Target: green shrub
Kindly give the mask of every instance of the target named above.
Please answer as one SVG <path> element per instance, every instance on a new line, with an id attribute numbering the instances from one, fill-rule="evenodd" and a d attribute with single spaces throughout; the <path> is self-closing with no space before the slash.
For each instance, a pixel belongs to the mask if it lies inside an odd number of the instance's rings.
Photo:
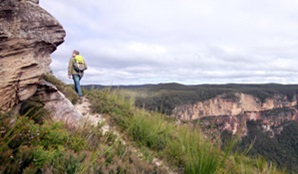
<path id="1" fill-rule="evenodd" d="M 25 115 L 30 118 L 34 120 L 35 123 L 42 124 L 44 120 L 48 120 L 51 119 L 50 114 L 46 109 L 45 110 L 43 104 L 37 101 L 32 100 L 34 99 L 29 99 L 25 101 L 24 101 L 21 106 L 19 113 L 21 115 Z"/>
<path id="2" fill-rule="evenodd" d="M 133 140 L 137 142 L 141 145 L 146 146 L 155 150 L 160 151 L 164 149 L 166 147 L 172 132 L 173 127 L 165 121 L 164 117 L 161 115 L 157 113 L 153 116 L 143 111 L 137 111 L 129 120 L 127 123 L 127 133 L 131 136 Z"/>

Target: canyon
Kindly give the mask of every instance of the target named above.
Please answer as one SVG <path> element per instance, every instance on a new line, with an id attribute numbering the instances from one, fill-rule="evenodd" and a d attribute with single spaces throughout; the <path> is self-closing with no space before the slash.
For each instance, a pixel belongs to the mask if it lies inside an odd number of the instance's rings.
<path id="1" fill-rule="evenodd" d="M 282 126 L 278 129 L 272 129 L 280 126 L 283 123 L 289 121 L 298 121 L 297 99 L 295 94 L 290 100 L 287 96 L 280 94 L 276 94 L 262 102 L 259 98 L 252 95 L 241 93 L 228 94 L 230 95 L 225 94 L 219 95 L 217 97 L 203 101 L 200 101 L 193 104 L 180 105 L 175 107 L 172 113 L 172 117 L 178 118 L 184 121 L 189 121 L 200 120 L 203 127 L 214 127 L 221 131 L 227 130 L 235 135 L 240 130 L 243 136 L 247 135 L 247 121 L 257 121 L 262 123 L 261 129 L 266 132 L 270 132 L 270 136 L 273 137 L 276 133 L 280 133 L 283 129 Z"/>

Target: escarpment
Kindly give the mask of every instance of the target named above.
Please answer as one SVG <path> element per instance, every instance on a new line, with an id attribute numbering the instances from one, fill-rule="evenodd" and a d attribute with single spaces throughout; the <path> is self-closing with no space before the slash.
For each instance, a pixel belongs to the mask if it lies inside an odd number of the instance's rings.
<path id="1" fill-rule="evenodd" d="M 230 96 L 226 94 L 218 95 L 217 97 L 203 101 L 197 102 L 193 104 L 188 104 L 184 105 L 176 106 L 173 111 L 173 115 L 183 120 L 193 120 L 208 116 L 220 116 L 225 115 L 234 116 L 248 112 L 259 112 L 267 110 L 275 109 L 280 108 L 287 108 L 296 106 L 297 104 L 296 95 L 292 100 L 288 99 L 286 95 L 274 95 L 270 98 L 268 98 L 264 101 L 262 101 L 258 98 L 248 94 L 240 93 L 236 93 L 234 94 L 230 94 Z"/>
<path id="2" fill-rule="evenodd" d="M 39 0 L 1 0 L 0 7 L 0 75 L 1 79 L 0 88 L 0 111 L 3 112 L 15 107 L 34 95 L 40 97 L 41 102 L 53 112 L 65 117 L 68 115 L 80 115 L 74 111 L 64 108 L 64 112 L 60 109 L 49 106 L 49 103 L 60 103 L 62 102 L 70 107 L 71 106 L 62 94 L 52 85 L 43 81 L 43 75 L 49 72 L 51 60 L 50 55 L 64 40 L 66 34 L 63 28 L 57 20 L 38 5 Z"/>
<path id="3" fill-rule="evenodd" d="M 296 95 L 289 99 L 288 96 L 280 94 L 276 94 L 269 98 L 263 101 L 254 96 L 242 93 L 237 93 L 233 94 L 223 94 L 211 99 L 197 102 L 193 104 L 188 104 L 177 106 L 174 108 L 172 116 L 173 116 L 186 121 L 199 120 L 202 127 L 208 128 L 212 127 L 222 131 L 226 130 L 234 134 L 240 131 L 242 135 L 246 135 L 248 131 L 247 126 L 247 121 L 258 121 L 262 125 L 260 129 L 268 133 L 272 137 L 276 134 L 278 134 L 282 131 L 284 123 L 290 121 L 297 121 L 298 117 L 297 102 Z"/>

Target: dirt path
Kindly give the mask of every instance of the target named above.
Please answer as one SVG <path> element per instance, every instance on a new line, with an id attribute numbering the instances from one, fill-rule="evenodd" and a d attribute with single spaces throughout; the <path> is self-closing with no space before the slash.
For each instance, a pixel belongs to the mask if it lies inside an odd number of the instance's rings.
<path id="1" fill-rule="evenodd" d="M 81 102 L 78 102 L 75 106 L 76 110 L 80 112 L 86 119 L 91 125 L 96 126 L 99 124 L 103 123 L 107 123 L 106 122 L 105 118 L 101 117 L 103 116 L 99 114 L 92 114 L 90 108 L 91 105 L 88 99 L 84 97 Z M 111 129 L 109 125 L 108 124 L 104 124 L 104 126 L 102 126 L 103 133 L 105 133 Z"/>
<path id="2" fill-rule="evenodd" d="M 92 114 L 90 108 L 91 104 L 89 100 L 88 99 L 84 97 L 81 102 L 78 102 L 75 106 L 76 110 L 80 112 L 86 119 L 86 121 L 90 123 L 92 125 L 96 126 L 99 124 L 103 124 L 102 129 L 104 134 L 109 131 L 112 131 L 123 144 L 127 144 L 121 137 L 119 133 L 117 130 L 111 127 L 103 116 L 99 114 Z M 176 172 L 174 172 L 161 160 L 157 158 L 155 158 L 154 157 L 153 162 L 156 166 L 161 167 L 168 171 L 169 174 L 176 174 Z M 133 152 L 138 156 L 142 158 L 143 155 L 138 148 L 130 146 L 129 149 Z"/>

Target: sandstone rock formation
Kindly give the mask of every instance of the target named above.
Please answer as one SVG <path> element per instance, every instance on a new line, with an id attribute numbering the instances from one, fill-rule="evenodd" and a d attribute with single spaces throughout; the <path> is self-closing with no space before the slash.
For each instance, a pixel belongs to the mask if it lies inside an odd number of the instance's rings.
<path id="1" fill-rule="evenodd" d="M 43 74 L 49 72 L 49 65 L 51 61 L 50 55 L 56 48 L 60 44 L 64 41 L 65 31 L 58 21 L 38 5 L 38 0 L 1 0 L 0 7 L 0 77 L 1 81 L 0 86 L 0 111 L 6 111 L 21 102 L 32 96 L 37 90 L 37 88 Z"/>
<path id="2" fill-rule="evenodd" d="M 290 101 L 287 96 L 280 94 L 276 94 L 262 102 L 260 99 L 251 95 L 240 93 L 236 93 L 234 94 L 223 94 L 208 100 L 198 102 L 194 104 L 188 104 L 175 107 L 173 111 L 172 116 L 186 121 L 199 120 L 202 127 L 205 128 L 216 128 L 216 130 L 222 131 L 226 130 L 234 134 L 238 133 L 240 131 L 242 136 L 246 135 L 248 131 L 247 126 L 247 122 L 252 121 L 258 121 L 263 126 L 259 128 L 265 132 L 269 132 L 270 136 L 272 137 L 276 134 L 280 133 L 283 128 L 283 123 L 290 121 L 297 121 L 298 119 L 297 99 L 295 95 Z M 278 127 L 278 131 L 274 131 L 277 129 Z"/>
<path id="3" fill-rule="evenodd" d="M 31 98 L 36 100 L 40 102 L 44 105 L 44 108 L 48 110 L 51 114 L 51 115 L 54 120 L 61 121 L 67 124 L 71 127 L 76 127 L 80 125 L 81 122 L 82 124 L 83 119 L 82 115 L 77 111 L 73 105 L 55 86 L 50 83 L 45 81 L 46 80 L 41 80 L 39 84 L 37 86 L 37 90 L 36 92 Z"/>
<path id="4" fill-rule="evenodd" d="M 260 99 L 251 95 L 240 93 L 236 93 L 231 96 L 227 96 L 227 94 L 220 95 L 214 98 L 205 101 L 199 102 L 192 104 L 183 105 L 175 107 L 173 111 L 173 116 L 177 117 L 183 120 L 193 120 L 208 116 L 221 116 L 225 115 L 234 116 L 248 112 L 257 112 L 274 109 L 279 108 L 283 108 L 292 107 L 297 105 L 297 101 L 295 96 L 293 101 L 289 101 L 287 97 L 282 95 L 275 95 L 271 98 L 266 99 L 264 102 L 261 102 Z"/>
<path id="5" fill-rule="evenodd" d="M 263 132 L 267 132 L 270 137 L 273 138 L 275 134 L 280 134 L 283 129 L 283 125 L 284 127 L 290 121 L 298 121 L 298 110 L 294 107 L 289 108 L 283 108 L 263 111 L 257 112 L 247 112 L 241 115 L 233 116 L 224 115 L 226 116 L 211 116 L 200 119 L 200 123 L 203 128 L 208 128 L 212 127 L 217 129 L 216 130 L 222 131 L 226 130 L 234 134 L 239 133 L 243 136 L 247 135 L 248 131 L 247 123 L 250 121 L 258 121 L 262 127 L 259 127 L 260 130 L 263 130 Z"/>
<path id="6" fill-rule="evenodd" d="M 51 62 L 50 54 L 64 41 L 65 33 L 63 28 L 56 19 L 40 7 L 37 0 L 1 0 L 0 7 L 0 77 L 1 81 L 0 86 L 0 112 L 6 111 L 20 105 L 29 98 L 36 99 L 43 104 L 45 108 L 51 112 L 51 116 L 56 120 L 62 121 L 66 123 L 70 126 L 78 126 L 82 120 L 82 116 L 74 107 L 68 99 L 51 84 L 43 80 L 43 75 L 49 72 L 49 66 Z"/>

